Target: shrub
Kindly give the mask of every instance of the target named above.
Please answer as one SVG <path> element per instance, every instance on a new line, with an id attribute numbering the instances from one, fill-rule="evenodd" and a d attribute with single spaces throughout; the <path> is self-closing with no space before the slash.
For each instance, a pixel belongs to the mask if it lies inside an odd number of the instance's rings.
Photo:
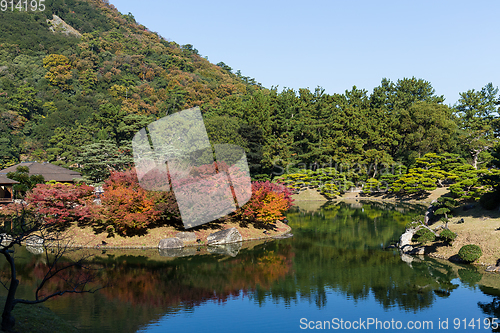
<path id="1" fill-rule="evenodd" d="M 450 244 L 456 239 L 457 235 L 457 234 L 448 229 L 443 229 L 439 235 L 440 239 L 444 241 L 449 244 Z"/>
<path id="2" fill-rule="evenodd" d="M 237 214 L 241 214 L 243 217 L 268 223 L 272 223 L 285 217 L 282 214 L 291 207 L 293 199 L 291 197 L 291 190 L 282 184 L 278 184 L 267 182 L 258 182 L 252 183 L 252 197 L 240 210 Z"/>
<path id="3" fill-rule="evenodd" d="M 461 259 L 467 262 L 473 262 L 480 258 L 482 256 L 482 252 L 481 248 L 477 245 L 473 244 L 467 244 L 469 245 L 465 245 L 459 250 L 458 255 Z"/>
<path id="4" fill-rule="evenodd" d="M 92 213 L 95 223 L 95 227 L 104 229 L 108 231 L 112 230 L 121 235 L 132 235 L 136 233 L 144 232 L 149 224 L 159 219 L 161 212 L 155 206 L 154 200 L 150 197 L 149 193 L 140 187 L 135 172 L 132 170 L 124 172 L 112 172 L 110 178 L 104 183 L 104 193 L 101 199 L 101 206 L 92 206 Z M 113 225 L 113 229 L 107 228 Z"/>
<path id="5" fill-rule="evenodd" d="M 68 222 L 89 220 L 90 216 L 89 205 L 94 198 L 93 188 L 84 184 L 78 185 L 58 183 L 52 184 L 39 184 L 34 187 L 32 191 L 27 193 L 26 201 L 34 210 L 36 214 L 42 216 L 46 223 L 53 224 L 59 224 Z"/>
<path id="6" fill-rule="evenodd" d="M 420 229 L 414 234 L 413 239 L 414 240 L 420 243 L 425 243 L 432 242 L 435 240 L 435 236 L 434 233 L 429 230 L 425 228 L 421 228 L 423 229 Z"/>

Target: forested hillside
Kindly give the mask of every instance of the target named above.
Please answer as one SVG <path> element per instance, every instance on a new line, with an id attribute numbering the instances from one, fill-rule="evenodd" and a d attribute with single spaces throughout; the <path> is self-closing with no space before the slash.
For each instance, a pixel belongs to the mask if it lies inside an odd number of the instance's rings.
<path id="1" fill-rule="evenodd" d="M 98 0 L 56 0 L 47 4 L 44 11 L 33 12 L 1 11 L 0 40 L 0 169 L 24 160 L 47 161 L 74 168 L 91 165 L 95 171 L 100 164 L 121 168 L 130 163 L 130 141 L 137 130 L 157 119 L 189 107 L 197 106 L 201 108 L 212 143 L 227 142 L 246 147 L 252 174 L 256 178 L 324 165 L 370 165 L 376 177 L 381 167 L 399 163 L 409 168 L 427 153 L 457 153 L 475 167 L 492 165 L 500 128 L 498 117 L 498 90 L 491 84 L 464 92 L 456 106 L 446 106 L 444 97 L 436 94 L 430 82 L 417 78 L 403 78 L 395 82 L 385 79 L 370 92 L 353 87 L 342 93 L 328 95 L 321 89 L 279 90 L 266 88 L 223 63 L 214 65 L 200 55 L 193 45 L 179 45 L 137 23 L 132 14 L 122 15 L 111 4 Z M 53 18 L 54 13 L 79 32 L 81 37 L 65 34 L 56 27 L 52 33 L 46 20 Z"/>

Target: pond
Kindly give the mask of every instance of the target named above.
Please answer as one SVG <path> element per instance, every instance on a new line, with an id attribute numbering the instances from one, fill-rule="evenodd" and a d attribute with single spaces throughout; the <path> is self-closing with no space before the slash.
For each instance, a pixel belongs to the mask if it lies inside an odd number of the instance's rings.
<path id="1" fill-rule="evenodd" d="M 424 257 L 401 257 L 398 251 L 385 248 L 397 240 L 412 217 L 422 213 L 422 207 L 374 202 L 337 202 L 318 207 L 305 207 L 291 211 L 287 215 L 295 237 L 280 240 L 256 242 L 210 254 L 203 249 L 192 249 L 197 255 L 181 257 L 160 256 L 157 251 L 98 251 L 94 259 L 100 278 L 112 284 L 94 294 L 66 295 L 45 303 L 57 314 L 84 332 L 163 332 L 167 331 L 268 332 L 289 332 L 320 328 L 371 331 L 378 330 L 397 331 L 414 328 L 425 332 L 453 330 L 492 332 L 500 315 L 500 278 L 494 274 L 483 274 L 477 268 Z M 16 253 L 21 283 L 19 295 L 32 294 L 35 283 L 41 278 L 44 262 L 43 256 L 31 254 L 21 247 Z M 6 276 L 6 263 L 2 262 L 2 277 Z M 60 281 L 56 281 L 48 288 L 58 288 Z"/>

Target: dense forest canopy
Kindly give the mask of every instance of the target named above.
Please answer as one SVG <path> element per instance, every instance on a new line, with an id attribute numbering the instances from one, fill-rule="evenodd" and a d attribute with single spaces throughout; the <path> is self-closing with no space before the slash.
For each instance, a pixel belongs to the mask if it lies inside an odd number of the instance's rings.
<path id="1" fill-rule="evenodd" d="M 25 160 L 47 161 L 81 170 L 88 163 L 93 162 L 93 172 L 101 167 L 125 167 L 131 163 L 130 141 L 137 130 L 166 115 L 194 106 L 201 108 L 211 143 L 232 143 L 245 147 L 253 178 L 261 179 L 306 168 L 370 165 L 373 170 L 381 170 L 383 166 L 400 165 L 410 168 L 427 153 L 454 153 L 463 158 L 475 168 L 494 167 L 498 160 L 500 127 L 498 90 L 491 82 L 463 93 L 455 106 L 446 105 L 444 96 L 437 95 L 430 82 L 419 78 L 401 78 L 395 82 L 385 79 L 370 92 L 353 87 L 342 93 L 327 94 L 322 88 L 293 90 L 262 87 L 256 80 L 241 74 L 222 62 L 214 65 L 200 55 L 193 45 L 179 45 L 137 23 L 131 13 L 123 15 L 105 0 L 55 0 L 47 4 L 44 11 L 32 12 L 4 11 L 0 30 L 0 169 Z M 63 34 L 56 26 L 55 32 L 50 31 L 47 19 L 52 19 L 55 14 L 80 33 L 81 37 Z M 378 179 L 381 172 L 372 174 Z"/>

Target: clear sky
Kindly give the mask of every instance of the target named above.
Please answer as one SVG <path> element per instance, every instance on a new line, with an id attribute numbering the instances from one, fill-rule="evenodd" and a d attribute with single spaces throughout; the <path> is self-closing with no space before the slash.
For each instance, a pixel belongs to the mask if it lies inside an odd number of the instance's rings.
<path id="1" fill-rule="evenodd" d="M 294 89 L 323 87 L 328 94 L 341 93 L 355 85 L 371 93 L 384 77 L 394 81 L 406 77 L 422 78 L 430 82 L 438 95 L 445 95 L 445 104 L 453 104 L 459 99 L 459 93 L 472 89 L 479 90 L 491 81 L 496 88 L 500 83 L 500 67 L 498 63 L 500 23 L 500 1 L 494 0 L 463 1 L 459 0 L 418 1 L 348 0 L 317 1 L 275 0 L 230 1 L 222 0 L 108 0 L 123 14 L 132 13 L 137 21 L 169 40 L 182 44 L 191 44 L 212 63 L 223 62 L 267 87 L 277 86 L 280 91 L 285 87 Z"/>

